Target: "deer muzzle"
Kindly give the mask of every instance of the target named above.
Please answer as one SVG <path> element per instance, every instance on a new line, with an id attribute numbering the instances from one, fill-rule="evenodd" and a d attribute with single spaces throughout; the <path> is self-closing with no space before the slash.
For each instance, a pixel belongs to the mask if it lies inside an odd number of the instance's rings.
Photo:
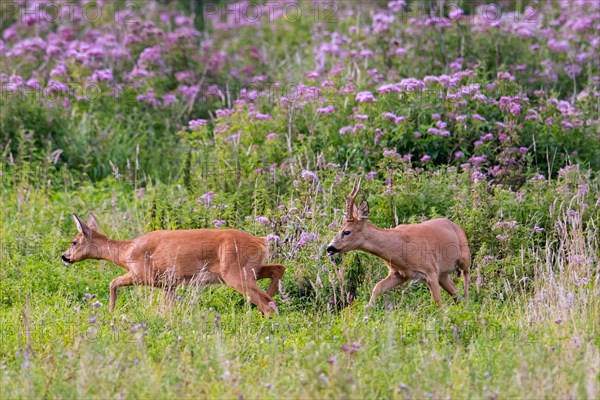
<path id="1" fill-rule="evenodd" d="M 328 248 L 327 246 L 326 250 L 329 256 L 332 256 L 339 252 L 339 250 L 335 247 L 332 245 L 328 245 Z"/>

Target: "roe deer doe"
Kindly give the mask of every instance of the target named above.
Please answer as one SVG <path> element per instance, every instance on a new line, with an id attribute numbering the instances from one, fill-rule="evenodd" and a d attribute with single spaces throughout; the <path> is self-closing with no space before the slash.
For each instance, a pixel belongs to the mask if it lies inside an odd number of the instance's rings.
<path id="1" fill-rule="evenodd" d="M 117 297 L 117 288 L 137 284 L 159 287 L 164 287 L 168 300 L 172 304 L 176 286 L 187 283 L 207 284 L 224 283 L 246 296 L 267 316 L 278 312 L 273 297 L 286 268 L 281 264 L 264 264 L 268 256 L 267 238 L 253 236 L 243 231 L 228 229 L 157 230 L 131 240 L 113 240 L 100 233 L 95 217 L 90 212 L 87 224 L 73 213 L 73 218 L 77 226 L 78 233 L 68 250 L 62 254 L 62 259 L 65 263 L 70 264 L 87 259 L 102 259 L 110 261 L 124 268 L 128 272 L 112 280 L 110 284 L 110 312 L 114 309 Z M 257 280 L 271 278 L 267 293 L 257 285 Z"/>

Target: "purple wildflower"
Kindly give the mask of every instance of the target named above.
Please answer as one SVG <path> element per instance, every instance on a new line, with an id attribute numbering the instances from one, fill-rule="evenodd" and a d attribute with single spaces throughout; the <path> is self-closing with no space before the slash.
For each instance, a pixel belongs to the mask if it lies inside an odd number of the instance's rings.
<path id="1" fill-rule="evenodd" d="M 109 69 L 103 69 L 101 70 L 95 70 L 90 77 L 90 80 L 96 82 L 108 81 L 112 81 L 113 79 L 113 75 L 111 70 Z"/>
<path id="2" fill-rule="evenodd" d="M 199 129 L 200 127 L 205 125 L 207 124 L 207 120 L 203 119 L 197 119 L 195 120 L 190 120 L 189 123 L 189 128 L 193 130 Z"/>
<path id="3" fill-rule="evenodd" d="M 464 11 L 462 9 L 456 8 L 458 9 L 453 9 L 449 14 L 449 18 L 452 20 L 458 20 L 464 15 Z"/>
<path id="4" fill-rule="evenodd" d="M 356 95 L 355 101 L 362 103 L 371 102 L 376 102 L 377 100 L 370 91 L 361 91 L 363 92 L 358 92 Z"/>
<path id="5" fill-rule="evenodd" d="M 310 233 L 304 232 L 300 235 L 300 239 L 297 244 L 298 247 L 303 247 L 308 243 L 317 239 L 318 238 L 317 234 L 313 233 Z"/>
<path id="6" fill-rule="evenodd" d="M 266 120 L 271 119 L 271 116 L 269 114 L 265 114 L 257 112 L 257 113 L 254 114 L 254 117 L 257 119 Z"/>
<path id="7" fill-rule="evenodd" d="M 340 128 L 339 133 L 339 134 L 343 135 L 349 132 L 353 132 L 353 127 L 351 126 L 347 126 Z"/>
<path id="8" fill-rule="evenodd" d="M 158 46 L 149 47 L 143 50 L 139 57 L 138 61 L 139 65 L 146 65 L 149 63 L 159 63 L 161 60 L 161 48 L 157 45 Z"/>
<path id="9" fill-rule="evenodd" d="M 258 223 L 267 224 L 270 222 L 268 218 L 263 216 L 259 216 L 255 217 L 254 221 Z"/>
<path id="10" fill-rule="evenodd" d="M 482 163 L 486 160 L 487 156 L 486 155 L 483 155 L 479 156 L 474 156 L 469 159 L 469 162 L 474 165 L 478 165 Z"/>
<path id="11" fill-rule="evenodd" d="M 305 180 L 310 180 L 314 182 L 318 181 L 318 178 L 315 173 L 309 170 L 302 170 L 301 173 L 301 177 Z"/>
<path id="12" fill-rule="evenodd" d="M 197 203 L 201 203 L 210 204 L 213 199 L 214 199 L 215 195 L 216 194 L 212 191 L 210 191 L 201 195 L 199 199 L 197 199 Z"/>
<path id="13" fill-rule="evenodd" d="M 327 106 L 322 108 L 318 108 L 316 111 L 317 113 L 322 114 L 330 114 L 334 112 L 335 110 L 332 104 Z"/>
<path id="14" fill-rule="evenodd" d="M 515 103 L 510 103 L 508 106 L 508 111 L 513 115 L 520 115 L 522 110 L 521 106 L 519 104 Z"/>
<path id="15" fill-rule="evenodd" d="M 280 242 L 281 240 L 282 239 L 278 236 L 273 234 L 268 234 L 266 238 L 268 242 L 269 241 Z"/>

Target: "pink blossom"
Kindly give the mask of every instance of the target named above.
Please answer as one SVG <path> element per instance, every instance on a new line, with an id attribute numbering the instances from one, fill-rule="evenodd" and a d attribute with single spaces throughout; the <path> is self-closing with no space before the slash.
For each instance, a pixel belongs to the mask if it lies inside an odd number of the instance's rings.
<path id="1" fill-rule="evenodd" d="M 207 120 L 203 119 L 197 119 L 195 120 L 190 120 L 188 124 L 189 128 L 193 130 L 199 129 L 200 127 L 205 125 L 207 124 Z"/>
<path id="2" fill-rule="evenodd" d="M 499 72 L 497 76 L 497 77 L 499 80 L 503 80 L 514 81 L 515 79 L 515 77 L 511 74 L 508 72 Z"/>
<path id="3" fill-rule="evenodd" d="M 313 233 L 310 233 L 304 232 L 300 235 L 300 239 L 297 244 L 298 247 L 303 247 L 310 242 L 314 241 L 318 238 L 317 234 Z"/>
<path id="4" fill-rule="evenodd" d="M 213 199 L 214 199 L 215 195 L 216 194 L 212 191 L 210 191 L 201 195 L 199 199 L 197 199 L 197 203 L 201 203 L 210 204 Z"/>
<path id="5" fill-rule="evenodd" d="M 263 216 L 256 216 L 254 220 L 255 222 L 264 224 L 268 224 L 270 222 L 268 218 Z"/>
<path id="6" fill-rule="evenodd" d="M 274 234 L 268 234 L 266 238 L 267 240 L 268 241 L 281 242 L 281 238 L 278 236 Z"/>
<path id="7" fill-rule="evenodd" d="M 322 114 L 330 114 L 334 112 L 335 110 L 333 105 L 329 105 L 327 106 L 322 108 L 318 108 L 316 111 L 317 113 Z"/>
<path id="8" fill-rule="evenodd" d="M 309 180 L 314 182 L 318 181 L 318 179 L 317 175 L 313 172 L 309 170 L 302 170 L 301 173 L 301 177 L 305 180 Z"/>
<path id="9" fill-rule="evenodd" d="M 340 127 L 339 134 L 343 135 L 349 132 L 351 132 L 353 131 L 353 127 L 351 126 L 346 126 L 341 128 Z"/>
<path id="10" fill-rule="evenodd" d="M 521 110 L 522 110 L 520 105 L 516 103 L 510 103 L 508 106 L 508 110 L 511 114 L 516 115 L 517 115 L 521 114 Z"/>
<path id="11" fill-rule="evenodd" d="M 472 156 L 469 160 L 470 163 L 474 165 L 478 165 L 482 163 L 486 160 L 487 156 L 486 155 L 483 155 L 479 156 Z"/>
<path id="12" fill-rule="evenodd" d="M 391 157 L 400 158 L 401 156 L 397 153 L 396 149 L 384 149 L 383 154 L 384 157 Z"/>
<path id="13" fill-rule="evenodd" d="M 561 121 L 561 125 L 566 128 L 569 129 L 575 128 L 574 127 L 574 125 L 570 122 L 566 120 L 562 120 L 564 121 Z"/>
<path id="14" fill-rule="evenodd" d="M 449 14 L 449 18 L 452 20 L 458 20 L 464 15 L 464 11 L 462 9 L 456 8 L 458 9 L 453 9 Z"/>
<path id="15" fill-rule="evenodd" d="M 355 101 L 357 101 L 361 103 L 372 102 L 376 102 L 377 100 L 370 91 L 363 91 L 362 92 L 358 92 L 356 95 Z"/>
<path id="16" fill-rule="evenodd" d="M 218 118 L 222 117 L 226 117 L 231 115 L 236 112 L 235 111 L 234 109 L 217 109 L 215 112 L 215 113 Z"/>
<path id="17" fill-rule="evenodd" d="M 573 79 L 581 74 L 582 70 L 582 67 L 576 64 L 571 64 L 564 67 L 564 70 L 569 78 Z"/>

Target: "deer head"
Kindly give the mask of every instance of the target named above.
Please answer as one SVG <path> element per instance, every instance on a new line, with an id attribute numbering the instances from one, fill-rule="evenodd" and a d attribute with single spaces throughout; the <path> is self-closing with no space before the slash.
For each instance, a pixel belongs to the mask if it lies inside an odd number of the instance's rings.
<path id="1" fill-rule="evenodd" d="M 73 219 L 78 229 L 78 233 L 72 242 L 70 247 L 62 254 L 61 258 L 67 265 L 90 258 L 96 258 L 98 255 L 98 247 L 94 240 L 95 237 L 103 236 L 98 231 L 98 225 L 93 214 L 89 212 L 87 224 L 82 221 L 77 215 L 73 214 Z"/>
<path id="2" fill-rule="evenodd" d="M 369 207 L 367 202 L 363 200 L 358 207 L 354 204 L 360 188 L 360 179 L 357 178 L 351 192 L 347 198 L 346 202 L 345 219 L 343 226 L 326 248 L 327 253 L 331 256 L 337 253 L 342 253 L 359 248 L 363 242 L 363 237 L 361 234 L 369 215 Z"/>

